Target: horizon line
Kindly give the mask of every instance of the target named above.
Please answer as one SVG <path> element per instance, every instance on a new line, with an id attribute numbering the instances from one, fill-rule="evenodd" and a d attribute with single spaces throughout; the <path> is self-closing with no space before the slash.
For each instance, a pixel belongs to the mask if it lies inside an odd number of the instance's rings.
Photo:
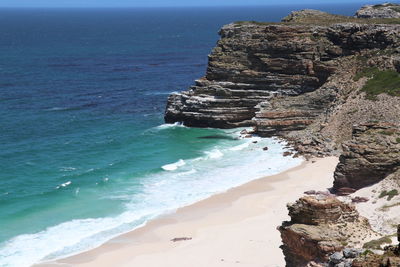
<path id="1" fill-rule="evenodd" d="M 0 4 L 0 9 L 43 9 L 41 8 L 50 9 L 99 9 L 110 8 L 114 9 L 123 8 L 176 8 L 201 8 L 224 7 L 258 7 L 281 6 L 288 6 L 293 5 L 293 6 L 316 5 L 321 5 L 319 6 L 328 5 L 344 5 L 357 4 L 364 3 L 361 5 L 376 4 L 387 2 L 385 0 L 381 1 L 370 1 L 356 0 L 350 3 L 345 1 L 339 2 L 332 0 L 332 1 L 321 3 L 310 2 L 296 3 L 276 3 L 256 4 L 252 4 L 248 5 L 244 4 L 230 5 L 162 5 L 158 6 L 136 5 L 138 6 L 130 5 L 125 5 L 111 6 L 107 5 L 99 6 L 1 6 Z M 391 1 L 395 3 L 399 1 Z"/>

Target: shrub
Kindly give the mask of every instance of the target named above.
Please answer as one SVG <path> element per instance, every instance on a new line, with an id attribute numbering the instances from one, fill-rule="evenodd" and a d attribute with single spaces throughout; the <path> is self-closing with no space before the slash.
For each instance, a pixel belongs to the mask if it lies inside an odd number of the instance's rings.
<path id="1" fill-rule="evenodd" d="M 364 244 L 363 247 L 365 249 L 381 249 L 381 245 L 386 244 L 391 244 L 392 242 L 391 238 L 387 236 L 374 240 L 372 240 Z"/>
<path id="2" fill-rule="evenodd" d="M 394 197 L 400 194 L 398 192 L 396 189 L 394 189 L 390 191 L 389 192 L 385 190 L 381 192 L 381 195 L 380 193 L 379 198 L 384 198 L 382 197 L 388 196 L 387 200 L 389 201 Z"/>

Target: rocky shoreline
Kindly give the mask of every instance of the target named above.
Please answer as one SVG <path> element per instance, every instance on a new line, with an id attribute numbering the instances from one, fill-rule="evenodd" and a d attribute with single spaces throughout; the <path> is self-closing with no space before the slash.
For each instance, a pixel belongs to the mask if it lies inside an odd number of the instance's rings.
<path id="1" fill-rule="evenodd" d="M 313 10 L 295 11 L 279 23 L 237 22 L 224 26 L 219 33 L 221 37 L 210 56 L 206 75 L 198 80 L 189 90 L 172 94 L 168 99 L 165 117 L 167 123 L 181 122 L 188 126 L 230 128 L 241 126 L 253 126 L 256 133 L 261 136 L 279 136 L 289 141 L 298 154 L 307 158 L 340 155 L 340 161 L 335 170 L 331 192 L 313 192 L 311 187 L 308 195 L 288 206 L 291 222 L 285 222 L 279 227 L 287 266 L 398 266 L 400 261 L 398 247 L 382 248 L 393 241 L 400 219 L 400 211 L 394 209 L 400 205 L 400 184 L 399 171 L 400 163 L 400 74 L 400 5 L 384 4 L 360 8 L 355 17 L 339 16 Z M 376 212 L 367 212 L 365 205 Z M 380 219 L 376 219 L 375 213 L 381 215 Z"/>

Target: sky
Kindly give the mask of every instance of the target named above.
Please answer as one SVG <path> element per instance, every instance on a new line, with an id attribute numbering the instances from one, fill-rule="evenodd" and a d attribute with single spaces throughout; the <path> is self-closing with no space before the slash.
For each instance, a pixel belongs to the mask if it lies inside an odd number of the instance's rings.
<path id="1" fill-rule="evenodd" d="M 0 7 L 161 7 L 192 6 L 238 6 L 261 5 L 293 4 L 316 3 L 314 4 L 333 3 L 366 3 L 372 1 L 364 0 L 297 0 L 0 0 Z M 384 1 L 377 0 L 376 3 Z M 397 2 L 396 0 L 391 2 Z"/>

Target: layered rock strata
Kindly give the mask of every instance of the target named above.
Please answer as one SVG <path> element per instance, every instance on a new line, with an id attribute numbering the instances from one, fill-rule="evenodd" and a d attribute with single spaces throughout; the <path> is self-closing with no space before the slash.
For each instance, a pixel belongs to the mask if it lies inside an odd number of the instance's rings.
<path id="1" fill-rule="evenodd" d="M 360 240 L 371 238 L 376 235 L 370 228 L 365 218 L 361 218 L 353 205 L 343 203 L 333 196 L 318 195 L 316 196 L 308 196 L 300 198 L 296 203 L 288 205 L 291 222 L 285 222 L 278 228 L 281 234 L 283 244 L 281 247 L 285 256 L 286 266 L 295 266 L 297 267 L 306 266 L 311 263 L 315 264 L 328 262 L 331 255 L 336 252 L 342 251 L 347 244 L 355 244 Z"/>
<path id="2" fill-rule="evenodd" d="M 358 189 L 378 182 L 393 172 L 400 167 L 400 129 L 398 125 L 387 123 L 365 123 L 365 124 L 354 126 L 353 131 L 353 136 L 352 140 L 343 143 L 343 152 L 339 159 L 340 161 L 334 173 L 334 189 L 337 191 L 344 187 Z"/>
<path id="3" fill-rule="evenodd" d="M 269 24 L 245 22 L 226 25 L 220 31 L 221 38 L 209 57 L 208 67 L 205 77 L 201 78 L 187 91 L 173 94 L 169 97 L 164 120 L 168 123 L 181 122 L 188 126 L 229 128 L 233 127 L 256 125 L 261 134 L 270 135 L 304 128 L 313 122 L 315 118 L 326 111 L 326 107 L 332 100 L 332 88 L 326 91 L 310 94 L 320 88 L 336 70 L 335 60 L 344 56 L 352 55 L 366 49 L 382 49 L 399 46 L 398 34 L 400 27 L 396 25 L 376 25 L 348 23 L 318 26 L 311 24 L 295 24 L 291 23 Z M 284 106 L 279 107 L 271 100 L 277 97 L 285 99 L 286 96 L 300 96 Z"/>

